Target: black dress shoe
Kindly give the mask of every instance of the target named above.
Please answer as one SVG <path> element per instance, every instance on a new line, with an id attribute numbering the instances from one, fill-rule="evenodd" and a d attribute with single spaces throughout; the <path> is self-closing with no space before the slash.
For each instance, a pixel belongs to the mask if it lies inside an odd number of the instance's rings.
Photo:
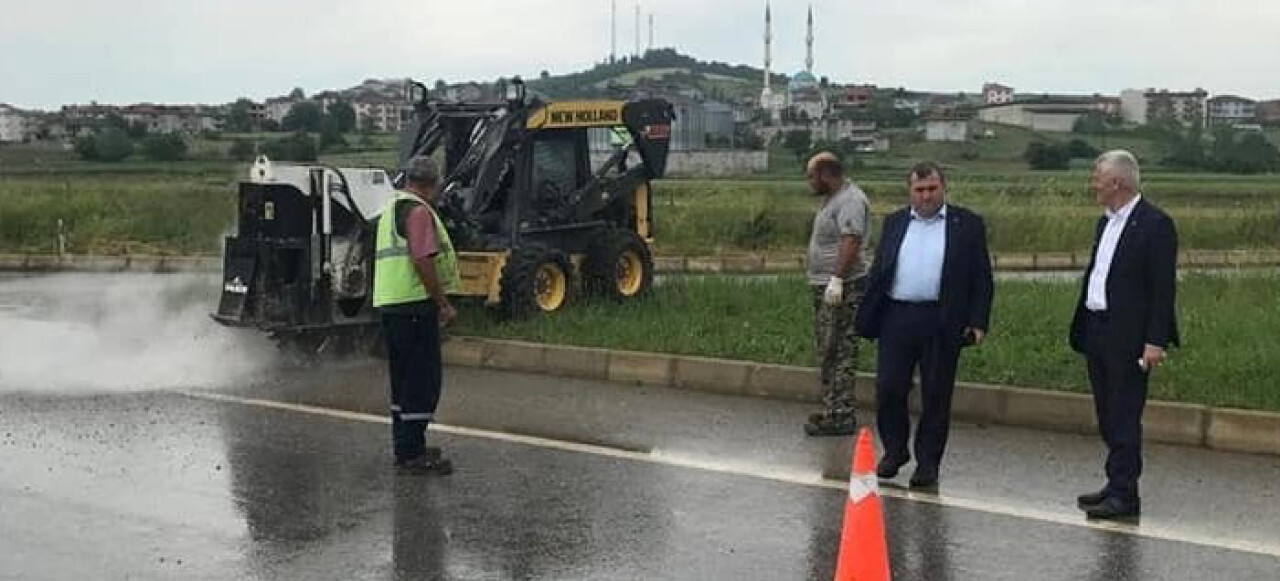
<path id="1" fill-rule="evenodd" d="M 1087 517 L 1091 519 L 1119 519 L 1136 517 L 1140 515 L 1140 501 L 1136 500 L 1129 501 L 1125 501 L 1113 496 L 1106 498 L 1098 505 L 1090 507 L 1085 510 Z"/>
<path id="2" fill-rule="evenodd" d="M 877 468 L 877 477 L 883 479 L 890 479 L 896 477 L 901 467 L 909 461 L 909 457 L 903 457 L 899 458 L 890 456 L 885 456 L 879 462 Z"/>
<path id="3" fill-rule="evenodd" d="M 1096 506 L 1102 503 L 1108 496 L 1106 488 L 1097 492 L 1084 494 L 1077 497 L 1077 506 L 1083 509 Z"/>
<path id="4" fill-rule="evenodd" d="M 918 466 L 909 482 L 911 488 L 935 488 L 938 484 L 938 469 L 935 467 L 928 467 Z"/>

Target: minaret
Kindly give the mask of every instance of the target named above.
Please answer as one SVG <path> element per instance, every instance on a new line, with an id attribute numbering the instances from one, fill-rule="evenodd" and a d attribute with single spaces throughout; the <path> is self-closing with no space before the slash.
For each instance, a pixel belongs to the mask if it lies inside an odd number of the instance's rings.
<path id="1" fill-rule="evenodd" d="M 805 63 L 806 71 L 813 74 L 813 44 L 814 40 L 813 13 L 811 4 L 808 9 L 806 44 L 806 56 Z"/>
<path id="2" fill-rule="evenodd" d="M 634 55 L 637 59 L 642 56 L 641 51 L 641 8 L 638 1 L 635 6 L 635 24 L 634 37 L 635 51 Z"/>
<path id="3" fill-rule="evenodd" d="M 771 87 L 771 66 L 772 62 L 771 51 L 772 46 L 771 17 L 771 6 L 766 1 L 764 45 L 765 43 L 763 86 L 760 103 L 762 109 L 766 111 L 775 123 L 781 118 Z"/>
<path id="4" fill-rule="evenodd" d="M 654 43 L 654 16 L 651 12 L 648 16 L 649 31 L 648 44 L 648 48 L 651 52 L 655 48 Z"/>
<path id="5" fill-rule="evenodd" d="M 771 26 L 771 12 L 769 4 L 766 3 L 764 42 L 764 67 L 763 90 L 762 95 L 767 95 L 771 94 L 771 45 L 772 41 Z M 762 102 L 765 107 L 769 106 Z"/>

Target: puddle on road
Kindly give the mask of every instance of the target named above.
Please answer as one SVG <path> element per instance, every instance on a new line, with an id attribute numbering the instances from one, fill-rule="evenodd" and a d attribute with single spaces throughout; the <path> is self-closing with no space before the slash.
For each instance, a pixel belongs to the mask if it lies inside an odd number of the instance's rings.
<path id="1" fill-rule="evenodd" d="M 268 339 L 256 333 L 222 328 L 207 316 L 216 304 L 217 278 L 200 275 L 105 275 L 73 274 L 0 280 L 0 391 L 53 392 L 123 392 L 175 388 L 214 388 L 235 386 L 261 375 L 275 363 L 275 348 Z"/>

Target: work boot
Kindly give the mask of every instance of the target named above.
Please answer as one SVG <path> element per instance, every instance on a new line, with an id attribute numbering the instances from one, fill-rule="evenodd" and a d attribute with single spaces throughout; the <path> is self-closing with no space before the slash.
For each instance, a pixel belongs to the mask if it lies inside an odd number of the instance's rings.
<path id="1" fill-rule="evenodd" d="M 805 426 L 805 433 L 809 436 L 843 436 L 856 434 L 857 425 L 856 418 L 853 413 L 836 414 L 825 413 L 811 415 Z"/>
<path id="2" fill-rule="evenodd" d="M 434 475 L 443 476 L 451 474 L 453 470 L 451 461 L 438 455 L 433 456 L 427 452 L 414 458 L 397 463 L 396 467 L 398 474 L 409 475 Z"/>
<path id="3" fill-rule="evenodd" d="M 423 455 L 412 458 L 395 458 L 394 465 L 398 467 L 409 461 L 420 457 L 424 457 L 430 460 L 438 460 L 443 456 L 443 452 L 440 447 L 430 446 L 426 446 L 423 451 Z"/>

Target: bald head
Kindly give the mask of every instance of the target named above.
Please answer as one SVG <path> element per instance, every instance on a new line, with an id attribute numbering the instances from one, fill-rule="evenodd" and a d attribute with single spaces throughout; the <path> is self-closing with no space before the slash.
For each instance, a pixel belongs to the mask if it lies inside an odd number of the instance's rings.
<path id="1" fill-rule="evenodd" d="M 829 151 L 822 151 L 813 155 L 809 160 L 806 167 L 807 171 L 812 171 L 820 163 L 826 164 L 834 162 L 837 166 L 841 165 L 838 157 L 833 153 Z"/>
<path id="2" fill-rule="evenodd" d="M 843 164 L 833 152 L 823 151 L 812 156 L 807 163 L 806 176 L 815 195 L 826 196 L 839 191 L 844 184 Z"/>

